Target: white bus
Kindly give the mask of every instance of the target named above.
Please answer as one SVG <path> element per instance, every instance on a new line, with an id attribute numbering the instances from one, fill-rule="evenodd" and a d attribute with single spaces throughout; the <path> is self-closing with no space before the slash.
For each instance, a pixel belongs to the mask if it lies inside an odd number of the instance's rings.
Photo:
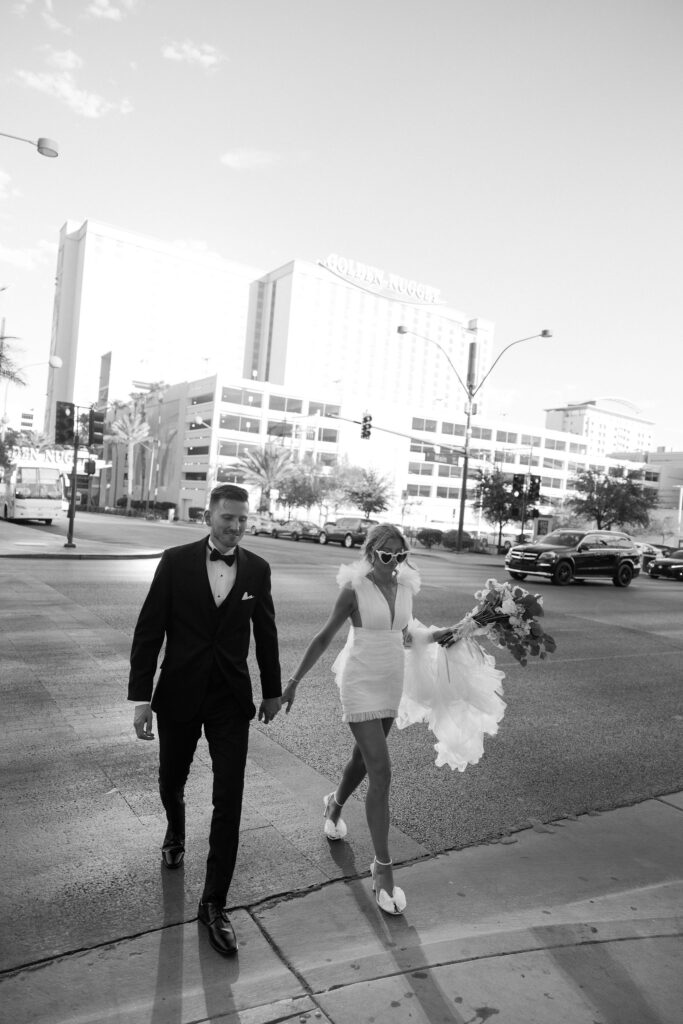
<path id="1" fill-rule="evenodd" d="M 10 463 L 4 470 L 1 494 L 3 517 L 6 521 L 23 519 L 28 520 L 40 520 L 50 526 L 54 520 L 66 518 L 68 508 L 66 498 L 64 469 L 53 462 L 19 458 Z"/>

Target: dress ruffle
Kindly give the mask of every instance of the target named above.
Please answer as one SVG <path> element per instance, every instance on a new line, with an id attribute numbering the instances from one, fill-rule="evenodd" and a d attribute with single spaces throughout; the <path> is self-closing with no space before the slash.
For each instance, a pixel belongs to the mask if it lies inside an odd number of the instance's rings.
<path id="1" fill-rule="evenodd" d="M 415 643 L 406 651 L 404 689 L 396 724 L 401 729 L 418 722 L 425 722 L 436 738 L 437 766 L 449 765 L 452 770 L 464 771 L 468 764 L 476 764 L 484 753 L 484 735 L 496 735 L 506 707 L 501 697 L 504 672 L 495 668 L 494 658 L 484 652 L 476 640 L 465 638 L 445 649 L 437 643 Z M 411 624 L 411 633 L 420 631 L 420 623 Z"/>
<path id="2" fill-rule="evenodd" d="M 372 566 L 364 557 L 352 563 L 345 563 L 340 566 L 336 577 L 336 581 L 339 587 L 353 586 L 361 579 L 367 576 L 371 570 Z M 419 572 L 405 562 L 398 566 L 397 575 L 397 581 L 410 589 L 411 593 L 415 594 L 419 592 L 421 584 Z"/>

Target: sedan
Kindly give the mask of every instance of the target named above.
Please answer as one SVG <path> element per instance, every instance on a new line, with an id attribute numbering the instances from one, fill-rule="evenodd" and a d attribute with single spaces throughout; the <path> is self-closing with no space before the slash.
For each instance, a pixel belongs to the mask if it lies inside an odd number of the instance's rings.
<path id="1" fill-rule="evenodd" d="M 296 541 L 303 539 L 318 542 L 321 531 L 320 527 L 310 521 L 293 519 L 281 524 L 275 524 L 271 535 L 275 538 L 282 537 L 288 537 Z"/>
<path id="2" fill-rule="evenodd" d="M 649 572 L 650 564 L 658 557 L 662 557 L 663 553 L 661 550 L 649 544 L 645 543 L 636 542 L 636 547 L 639 551 L 641 563 L 641 567 L 644 572 Z"/>
<path id="3" fill-rule="evenodd" d="M 649 570 L 650 577 L 654 579 L 661 577 L 671 578 L 683 582 L 683 549 L 674 550 L 668 557 L 657 557 L 651 562 Z"/>

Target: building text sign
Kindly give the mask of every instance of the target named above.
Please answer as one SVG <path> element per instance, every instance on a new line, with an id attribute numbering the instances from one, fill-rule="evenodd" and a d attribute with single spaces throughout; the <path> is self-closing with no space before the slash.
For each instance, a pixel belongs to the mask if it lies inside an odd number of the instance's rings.
<path id="1" fill-rule="evenodd" d="M 436 304 L 440 302 L 440 290 L 416 281 L 394 274 L 386 274 L 382 269 L 331 253 L 326 259 L 320 261 L 320 265 L 355 284 L 363 285 L 380 291 L 393 293 L 393 297 L 401 298 L 406 301 L 429 304 Z"/>

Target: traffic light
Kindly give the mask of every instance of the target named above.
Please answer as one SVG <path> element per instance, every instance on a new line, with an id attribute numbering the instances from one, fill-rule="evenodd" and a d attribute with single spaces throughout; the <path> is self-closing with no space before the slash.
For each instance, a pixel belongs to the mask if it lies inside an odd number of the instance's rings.
<path id="1" fill-rule="evenodd" d="M 74 403 L 62 401 L 57 401 L 56 405 L 55 426 L 55 444 L 62 444 L 64 445 L 73 444 L 74 440 L 74 418 L 75 408 Z"/>
<path id="2" fill-rule="evenodd" d="M 371 430 L 372 418 L 371 414 L 365 413 L 362 418 L 361 427 L 361 439 L 369 439 L 371 435 Z"/>
<path id="3" fill-rule="evenodd" d="M 513 495 L 516 499 L 522 495 L 524 490 L 525 478 L 524 474 L 513 474 L 512 491 Z"/>
<path id="4" fill-rule="evenodd" d="M 530 477 L 528 493 L 528 499 L 530 503 L 537 503 L 540 499 L 540 490 L 541 478 L 537 475 L 531 475 Z"/>
<path id="5" fill-rule="evenodd" d="M 89 412 L 88 423 L 88 446 L 101 446 L 103 443 L 105 414 L 105 410 L 98 410 L 91 408 Z"/>

